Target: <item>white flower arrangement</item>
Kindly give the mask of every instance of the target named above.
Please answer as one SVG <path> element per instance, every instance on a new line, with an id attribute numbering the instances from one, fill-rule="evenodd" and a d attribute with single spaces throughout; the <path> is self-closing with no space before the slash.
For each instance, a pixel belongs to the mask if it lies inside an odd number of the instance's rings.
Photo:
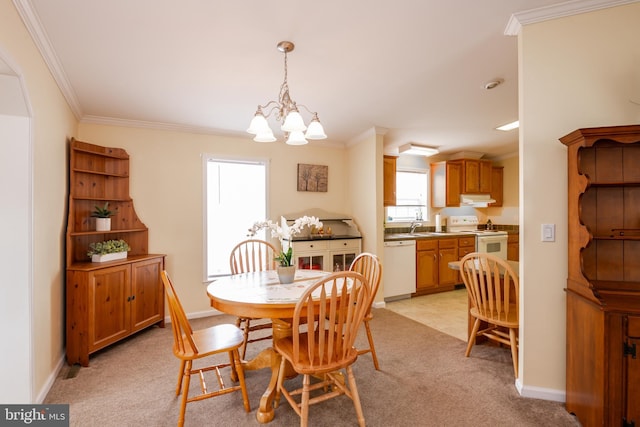
<path id="1" fill-rule="evenodd" d="M 292 250 L 291 241 L 294 236 L 302 231 L 306 226 L 320 228 L 322 227 L 322 223 L 316 216 L 302 216 L 304 217 L 297 218 L 292 225 L 284 228 L 270 220 L 254 223 L 252 227 L 249 230 L 248 236 L 253 237 L 259 230 L 266 229 L 271 230 L 271 237 L 280 239 L 280 241 L 287 240 L 289 246 L 287 251 L 282 250 L 279 255 L 275 258 L 280 264 L 282 266 L 292 266 Z"/>

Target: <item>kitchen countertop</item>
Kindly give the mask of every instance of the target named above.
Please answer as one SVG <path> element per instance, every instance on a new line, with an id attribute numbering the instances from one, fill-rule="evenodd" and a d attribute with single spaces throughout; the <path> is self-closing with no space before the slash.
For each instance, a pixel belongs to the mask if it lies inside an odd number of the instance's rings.
<path id="1" fill-rule="evenodd" d="M 384 241 L 403 240 L 431 239 L 451 237 L 471 236 L 475 237 L 475 234 L 468 232 L 417 232 L 413 233 L 385 233 Z"/>

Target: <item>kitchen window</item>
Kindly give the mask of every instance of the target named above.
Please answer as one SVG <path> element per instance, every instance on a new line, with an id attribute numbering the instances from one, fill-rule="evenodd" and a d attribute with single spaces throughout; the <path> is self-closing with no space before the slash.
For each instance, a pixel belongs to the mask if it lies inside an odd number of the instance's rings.
<path id="1" fill-rule="evenodd" d="M 428 171 L 422 170 L 418 171 L 414 170 L 398 170 L 396 173 L 396 205 L 387 207 L 386 210 L 387 222 L 409 222 L 428 218 L 427 203 L 428 175 Z"/>
<path id="2" fill-rule="evenodd" d="M 204 189 L 204 224 L 205 280 L 209 281 L 217 276 L 230 274 L 229 255 L 234 246 L 241 241 L 247 239 L 247 232 L 254 222 L 265 220 L 266 216 L 268 195 L 267 190 L 268 164 L 267 160 L 249 160 L 227 159 L 215 157 L 204 156 L 204 169 L 205 182 Z M 256 238 L 265 239 L 264 230 L 257 234 Z"/>

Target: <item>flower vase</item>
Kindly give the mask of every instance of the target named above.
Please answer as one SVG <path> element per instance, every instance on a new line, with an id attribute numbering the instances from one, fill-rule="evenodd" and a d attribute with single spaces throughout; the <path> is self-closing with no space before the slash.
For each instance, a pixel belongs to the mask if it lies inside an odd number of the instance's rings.
<path id="1" fill-rule="evenodd" d="M 288 284 L 293 283 L 295 275 L 296 268 L 295 264 L 290 266 L 277 266 L 277 272 L 280 284 Z"/>

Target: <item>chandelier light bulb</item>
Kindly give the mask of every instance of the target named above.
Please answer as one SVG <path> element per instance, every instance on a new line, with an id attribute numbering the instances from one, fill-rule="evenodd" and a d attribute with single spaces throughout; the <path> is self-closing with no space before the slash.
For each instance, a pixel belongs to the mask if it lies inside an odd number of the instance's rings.
<path id="1" fill-rule="evenodd" d="M 289 134 L 289 138 L 287 139 L 286 144 L 291 145 L 303 145 L 308 143 L 308 141 L 306 140 L 302 131 L 294 131 Z"/>
<path id="2" fill-rule="evenodd" d="M 281 129 L 285 132 L 293 132 L 298 131 L 302 132 L 306 130 L 307 127 L 305 125 L 302 117 L 298 111 L 290 111 L 287 115 Z"/>
<path id="3" fill-rule="evenodd" d="M 324 131 L 323 127 L 318 118 L 316 114 L 309 125 L 306 133 L 304 138 L 308 139 L 316 140 L 328 138 Z"/>
<path id="4" fill-rule="evenodd" d="M 249 133 L 256 135 L 265 132 L 269 127 L 266 119 L 260 109 L 253 118 L 247 131 Z"/>
<path id="5" fill-rule="evenodd" d="M 267 129 L 263 130 L 259 133 L 256 136 L 253 140 L 257 142 L 272 142 L 276 141 L 276 139 L 271 129 L 267 125 Z"/>

